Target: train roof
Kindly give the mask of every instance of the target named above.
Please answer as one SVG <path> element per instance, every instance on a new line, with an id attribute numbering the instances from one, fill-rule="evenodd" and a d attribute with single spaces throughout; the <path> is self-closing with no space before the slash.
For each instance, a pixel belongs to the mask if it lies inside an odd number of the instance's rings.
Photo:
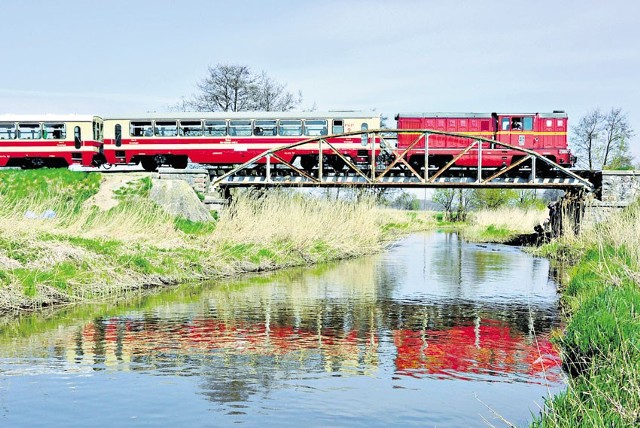
<path id="1" fill-rule="evenodd" d="M 449 112 L 441 112 L 419 113 L 412 112 L 408 113 L 398 113 L 395 118 L 396 120 L 399 118 L 490 118 L 494 115 L 501 116 L 526 116 L 537 115 L 541 117 L 566 118 L 567 116 L 566 112 L 557 110 L 550 113 L 534 113 L 530 112 L 526 113 L 519 112 L 499 113 L 491 113 Z"/>
<path id="2" fill-rule="evenodd" d="M 304 112 L 279 112 L 257 111 L 233 112 L 177 112 L 157 113 L 119 114 L 106 114 L 102 116 L 105 120 L 158 120 L 165 119 L 169 120 L 200 119 L 302 119 L 361 118 L 367 118 L 380 117 L 380 115 L 372 112 L 344 110 L 344 111 Z"/>
<path id="3" fill-rule="evenodd" d="M 90 121 L 100 116 L 85 114 L 0 114 L 0 122 L 70 122 L 68 121 L 79 122 Z"/>

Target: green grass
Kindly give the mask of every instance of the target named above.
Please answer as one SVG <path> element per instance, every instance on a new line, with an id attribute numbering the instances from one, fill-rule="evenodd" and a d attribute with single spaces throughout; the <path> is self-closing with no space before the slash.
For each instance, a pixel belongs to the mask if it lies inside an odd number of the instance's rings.
<path id="1" fill-rule="evenodd" d="M 14 170 L 0 171 L 0 194 L 6 203 L 14 203 L 24 200 L 44 200 L 53 198 L 61 202 L 77 204 L 85 201 L 99 190 L 101 178 L 100 174 L 96 173 L 75 172 L 64 169 L 41 169 L 37 170 Z"/>
<path id="2" fill-rule="evenodd" d="M 176 217 L 174 220 L 174 226 L 176 230 L 179 230 L 188 235 L 203 235 L 212 233 L 215 229 L 215 222 L 204 222 L 194 221 L 180 217 Z"/>
<path id="3" fill-rule="evenodd" d="M 570 316 L 563 334 L 556 341 L 560 348 L 564 366 L 571 377 L 567 391 L 548 400 L 546 404 L 546 411 L 531 425 L 537 427 L 631 427 L 640 426 L 640 289 L 636 275 L 639 270 L 628 248 L 601 240 L 592 243 L 591 247 L 564 251 L 561 256 L 579 257 L 579 261 L 570 272 L 571 279 L 563 291 L 563 303 Z"/>
<path id="4" fill-rule="evenodd" d="M 151 177 L 144 177 L 139 180 L 133 181 L 128 183 L 124 186 L 117 189 L 114 192 L 116 199 L 122 200 L 142 198 L 148 198 L 152 187 L 152 181 Z"/>

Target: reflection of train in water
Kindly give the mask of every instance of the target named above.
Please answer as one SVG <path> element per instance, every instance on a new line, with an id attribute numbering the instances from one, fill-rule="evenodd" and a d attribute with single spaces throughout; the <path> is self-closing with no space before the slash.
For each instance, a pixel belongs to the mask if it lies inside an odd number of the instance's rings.
<path id="1" fill-rule="evenodd" d="M 414 143 L 425 135 L 419 132 L 398 134 L 397 148 L 374 135 L 337 135 L 352 132 L 368 131 L 380 129 L 380 116 L 370 113 L 350 112 L 304 113 L 282 112 L 223 113 L 174 113 L 108 117 L 67 115 L 63 116 L 40 116 L 0 115 L 0 166 L 19 166 L 25 168 L 67 166 L 73 164 L 86 166 L 140 164 L 147 170 L 155 170 L 158 166 L 167 165 L 180 169 L 191 162 L 224 167 L 243 163 L 270 149 L 322 137 L 326 142 L 322 149 L 323 163 L 337 173 L 347 168 L 345 159 L 364 168 L 371 164 L 374 156 L 378 166 L 383 168 L 400 153 L 407 151 L 406 157 L 413 168 L 423 168 L 427 157 L 430 166 L 442 166 L 451 161 L 458 167 L 472 167 L 478 165 L 478 152 L 472 150 L 458 157 L 471 141 L 468 137 L 480 137 L 521 148 L 533 150 L 563 166 L 572 166 L 575 160 L 567 147 L 567 116 L 564 112 L 523 114 L 467 113 L 402 114 L 396 116 L 398 130 L 429 130 L 456 133 L 460 136 L 429 135 L 428 154 L 424 142 Z M 295 165 L 309 172 L 319 164 L 319 147 L 317 143 L 310 143 L 281 151 L 270 161 L 275 163 Z M 487 168 L 508 166 L 525 155 L 521 152 L 485 141 L 482 145 L 482 165 Z M 257 164 L 266 162 L 263 158 Z"/>
<path id="2" fill-rule="evenodd" d="M 323 328 L 316 331 L 305 328 L 243 320 L 227 320 L 196 318 L 182 324 L 174 324 L 173 320 L 157 320 L 150 321 L 113 318 L 101 323 L 90 323 L 83 328 L 81 335 L 70 337 L 66 346 L 69 359 L 75 362 L 85 359 L 92 364 L 94 359 L 113 363 L 143 361 L 150 365 L 181 355 L 203 355 L 212 358 L 220 351 L 220 356 L 239 355 L 294 358 L 302 369 L 352 371 L 364 364 L 368 370 L 379 365 L 379 336 L 375 331 L 366 332 Z M 560 361 L 554 348 L 545 336 L 539 335 L 535 340 L 511 327 L 503 321 L 485 319 L 474 325 L 425 330 L 409 329 L 392 330 L 395 349 L 395 373 L 410 376 L 430 375 L 465 379 L 473 375 L 502 376 L 513 373 L 534 376 L 558 376 L 552 369 L 560 367 Z M 100 350 L 101 354 L 95 354 L 95 350 Z"/>

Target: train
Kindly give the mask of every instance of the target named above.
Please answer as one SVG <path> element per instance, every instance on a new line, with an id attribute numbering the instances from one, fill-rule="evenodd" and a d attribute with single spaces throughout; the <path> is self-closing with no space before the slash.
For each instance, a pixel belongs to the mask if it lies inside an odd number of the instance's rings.
<path id="1" fill-rule="evenodd" d="M 544 113 L 400 113 L 395 116 L 400 131 L 392 144 L 377 133 L 366 132 L 381 129 L 381 115 L 369 112 L 347 111 L 325 112 L 235 112 L 153 113 L 105 116 L 91 115 L 0 115 L 0 167 L 18 167 L 25 168 L 82 166 L 91 167 L 140 164 L 146 171 L 154 171 L 162 165 L 184 170 L 190 162 L 228 169 L 256 158 L 267 150 L 321 137 L 327 143 L 322 150 L 323 164 L 338 173 L 348 168 L 348 162 L 363 168 L 386 168 L 402 152 L 413 169 L 438 168 L 450 163 L 459 168 L 471 168 L 478 165 L 478 150 L 460 155 L 473 138 L 482 138 L 482 168 L 505 168 L 527 155 L 520 148 L 536 151 L 562 167 L 572 167 L 576 160 L 568 146 L 567 136 L 568 116 L 563 110 Z M 262 158 L 255 161 L 256 168 L 269 162 L 311 171 L 319 165 L 320 149 L 315 142 L 281 150 L 271 159 Z M 437 131 L 428 136 L 428 145 L 415 143 L 417 138 L 424 138 L 424 130 Z M 457 135 L 444 135 L 437 132 L 453 133 Z"/>

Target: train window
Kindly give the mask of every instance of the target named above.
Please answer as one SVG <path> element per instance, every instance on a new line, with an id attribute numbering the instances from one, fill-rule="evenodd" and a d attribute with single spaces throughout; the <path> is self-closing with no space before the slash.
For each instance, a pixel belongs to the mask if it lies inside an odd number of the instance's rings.
<path id="1" fill-rule="evenodd" d="M 75 147 L 76 149 L 80 149 L 82 144 L 81 133 L 81 129 L 79 126 L 75 126 L 74 131 L 74 137 Z"/>
<path id="2" fill-rule="evenodd" d="M 229 123 L 229 135 L 234 136 L 252 136 L 252 131 L 251 120 L 231 120 Z"/>
<path id="3" fill-rule="evenodd" d="M 227 136 L 227 124 L 225 120 L 214 120 L 212 121 L 205 121 L 204 135 L 209 136 Z"/>
<path id="4" fill-rule="evenodd" d="M 502 131 L 506 131 L 510 129 L 509 124 L 510 126 L 510 119 L 508 118 L 503 118 L 501 124 L 501 129 Z"/>
<path id="5" fill-rule="evenodd" d="M 514 130 L 521 130 L 523 129 L 522 124 L 522 118 L 520 117 L 513 117 L 511 121 L 511 129 Z"/>
<path id="6" fill-rule="evenodd" d="M 175 137 L 178 133 L 177 121 L 156 121 L 155 126 L 155 135 L 162 137 Z"/>
<path id="7" fill-rule="evenodd" d="M 282 136 L 302 136 L 302 120 L 280 120 L 279 125 L 279 134 Z"/>
<path id="8" fill-rule="evenodd" d="M 43 123 L 43 138 L 48 139 L 62 139 L 66 138 L 66 129 L 64 123 Z"/>
<path id="9" fill-rule="evenodd" d="M 523 130 L 526 131 L 532 131 L 533 129 L 533 118 L 531 117 L 524 117 L 523 120 Z"/>
<path id="10" fill-rule="evenodd" d="M 202 122 L 200 121 L 180 121 L 180 135 L 185 136 L 203 136 Z"/>
<path id="11" fill-rule="evenodd" d="M 276 124 L 276 120 L 256 120 L 254 123 L 254 135 L 275 136 L 277 129 Z"/>
<path id="12" fill-rule="evenodd" d="M 9 123 L 0 123 L 0 140 L 13 139 L 17 138 L 16 137 L 16 128 L 15 123 L 11 122 L 7 122 Z"/>
<path id="13" fill-rule="evenodd" d="M 563 127 L 563 121 L 562 119 L 558 119 L 557 122 L 557 126 L 559 127 Z"/>
<path id="14" fill-rule="evenodd" d="M 116 147 L 120 147 L 122 144 L 122 128 L 120 124 L 116 124 L 115 127 L 115 143 Z"/>
<path id="15" fill-rule="evenodd" d="M 368 142 L 368 135 L 366 134 L 362 134 L 361 137 L 361 144 L 362 146 L 366 146 Z M 367 131 L 368 129 L 368 124 L 366 123 L 362 123 L 361 127 L 361 131 Z"/>
<path id="16" fill-rule="evenodd" d="M 135 122 L 131 122 L 130 130 L 131 136 L 136 137 L 149 136 L 153 136 L 153 124 L 149 121 L 137 121 Z"/>
<path id="17" fill-rule="evenodd" d="M 316 136 L 327 135 L 328 131 L 327 126 L 327 120 L 306 120 L 304 129 L 305 135 L 310 136 Z"/>
<path id="18" fill-rule="evenodd" d="M 41 127 L 39 123 L 18 123 L 18 138 L 25 139 L 41 139 Z"/>
<path id="19" fill-rule="evenodd" d="M 341 119 L 334 119 L 333 122 L 333 126 L 332 133 L 335 134 L 339 134 L 344 132 L 344 121 Z"/>

